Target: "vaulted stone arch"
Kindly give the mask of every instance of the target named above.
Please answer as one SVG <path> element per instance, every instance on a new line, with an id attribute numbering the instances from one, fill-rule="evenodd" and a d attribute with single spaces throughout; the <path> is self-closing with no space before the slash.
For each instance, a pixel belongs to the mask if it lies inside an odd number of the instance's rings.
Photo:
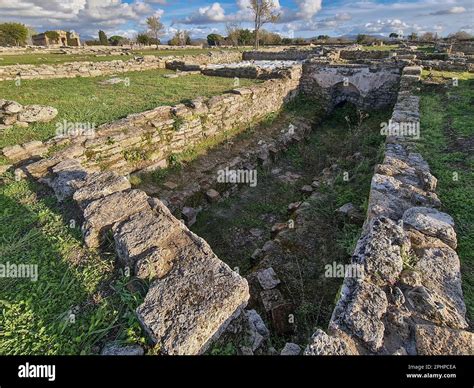
<path id="1" fill-rule="evenodd" d="M 301 88 L 304 94 L 321 102 L 329 111 L 342 102 L 348 101 L 363 109 L 379 109 L 389 106 L 395 102 L 402 69 L 399 65 L 390 63 L 368 64 L 334 64 L 309 61 L 303 64 L 303 74 L 300 81 Z"/>
<path id="2" fill-rule="evenodd" d="M 363 103 L 363 99 L 359 90 L 355 85 L 349 82 L 350 83 L 341 82 L 337 82 L 339 83 L 334 84 L 331 90 L 331 102 L 332 108 L 344 102 L 348 102 L 352 103 L 357 106 L 359 106 Z"/>

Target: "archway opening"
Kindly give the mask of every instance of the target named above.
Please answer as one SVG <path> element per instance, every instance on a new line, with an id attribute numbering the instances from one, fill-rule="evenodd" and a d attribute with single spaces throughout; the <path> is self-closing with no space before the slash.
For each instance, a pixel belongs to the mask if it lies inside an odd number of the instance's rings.
<path id="1" fill-rule="evenodd" d="M 333 108 L 340 107 L 344 105 L 348 102 L 358 106 L 362 106 L 362 97 L 358 88 L 353 84 L 349 82 L 339 82 L 333 86 L 332 90 L 331 95 L 332 104 Z"/>

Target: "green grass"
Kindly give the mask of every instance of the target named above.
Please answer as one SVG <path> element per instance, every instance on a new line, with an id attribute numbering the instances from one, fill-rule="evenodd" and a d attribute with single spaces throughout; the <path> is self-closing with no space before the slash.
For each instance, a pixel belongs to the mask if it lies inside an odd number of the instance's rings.
<path id="1" fill-rule="evenodd" d="M 49 123 L 37 123 L 25 128 L 14 127 L 3 132 L 0 138 L 0 148 L 11 145 L 33 140 L 45 140 L 55 135 L 56 123 L 65 120 L 70 122 L 93 123 L 98 125 L 124 117 L 128 114 L 144 111 L 162 105 L 173 105 L 200 96 L 209 97 L 233 89 L 233 79 L 229 78 L 211 77 L 200 75 L 189 75 L 184 77 L 169 79 L 162 76 L 171 72 L 167 70 L 150 70 L 148 71 L 123 73 L 117 74 L 121 78 L 128 78 L 130 82 L 129 87 L 123 83 L 112 85 L 100 85 L 101 81 L 111 78 L 111 75 L 98 77 L 62 79 L 34 80 L 24 80 L 19 87 L 12 81 L 0 82 L 0 94 L 2 98 L 14 100 L 22 104 L 38 104 L 52 106 L 58 109 L 59 113 L 55 120 Z M 244 87 L 258 82 L 242 78 L 241 83 Z"/>
<path id="2" fill-rule="evenodd" d="M 138 343 L 144 343 L 134 310 L 141 300 L 141 293 L 129 291 L 133 282 L 121 274 L 114 272 L 114 259 L 112 255 L 99 256 L 82 248 L 79 229 L 70 227 L 70 221 L 63 219 L 54 199 L 40 192 L 39 188 L 24 181 L 16 182 L 7 177 L 0 190 L 0 264 L 33 264 L 38 266 L 38 278 L 36 282 L 23 278 L 0 278 L 0 355 L 19 355 L 89 354 L 99 352 L 104 342 L 109 340 Z M 75 312 L 75 320 L 68 319 L 71 312 Z"/>
<path id="3" fill-rule="evenodd" d="M 367 51 L 388 51 L 398 49 L 399 47 L 396 43 L 395 45 L 371 46 L 364 46 L 363 45 L 362 50 Z"/>
<path id="4" fill-rule="evenodd" d="M 435 51 L 435 47 L 432 45 L 426 45 L 422 46 L 417 46 L 417 50 L 420 51 L 424 52 L 428 54 L 436 52 Z"/>
<path id="5" fill-rule="evenodd" d="M 454 217 L 458 241 L 458 252 L 461 262 L 462 282 L 464 294 L 470 320 L 474 319 L 474 159 L 472 151 L 474 140 L 474 133 L 472 125 L 474 118 L 472 103 L 474 99 L 474 74 L 462 73 L 432 72 L 434 76 L 440 78 L 459 77 L 459 86 L 425 88 L 421 96 L 421 140 L 417 143 L 420 152 L 427 160 L 433 173 L 438 179 L 438 186 L 437 193 L 443 205 L 442 210 Z"/>
<path id="6" fill-rule="evenodd" d="M 337 163 L 340 169 L 333 186 L 322 185 L 318 190 L 321 195 L 320 199 L 309 200 L 310 208 L 306 217 L 306 226 L 283 240 L 284 255 L 264 264 L 273 266 L 286 286 L 282 288 L 295 307 L 295 318 L 298 323 L 296 337 L 286 338 L 272 338 L 273 344 L 288 341 L 305 343 L 317 327 L 326 328 L 334 307 L 335 297 L 343 280 L 324 278 L 324 265 L 331 262 L 348 263 L 361 232 L 361 225 L 344 223 L 335 215 L 336 209 L 350 201 L 364 213 L 367 208 L 367 202 L 374 165 L 382 160 L 383 140 L 378 129 L 381 122 L 386 121 L 390 109 L 380 112 L 371 112 L 358 129 L 349 130 L 345 118 L 349 116 L 352 124 L 356 122 L 356 112 L 349 105 L 335 111 L 314 128 L 308 140 L 292 145 L 271 166 L 258 168 L 258 185 L 253 188 L 243 187 L 237 194 L 223 200 L 200 213 L 192 230 L 209 242 L 214 252 L 232 268 L 238 267 L 241 274 L 246 275 L 259 265 L 258 261 L 251 258 L 252 253 L 271 237 L 270 229 L 275 223 L 288 221 L 287 207 L 291 202 L 301 201 L 304 197 L 300 191 L 301 186 L 312 183 L 314 177 L 319 175 L 324 167 Z M 300 104 L 296 103 L 286 107 L 285 116 L 291 115 L 293 109 L 308 116 L 315 112 L 315 103 L 299 100 Z M 291 171 L 302 176 L 296 184 L 284 183 L 270 171 L 277 168 L 282 172 Z M 251 228 L 259 228 L 263 233 L 261 239 L 249 239 Z M 359 160 L 348 159 L 356 152 L 361 152 Z M 349 182 L 343 179 L 343 171 L 349 172 Z M 284 120 L 279 116 L 275 121 L 281 124 Z"/>
<path id="7" fill-rule="evenodd" d="M 197 49 L 159 50 L 151 49 L 133 50 L 131 56 L 119 55 L 96 56 L 96 54 L 65 54 L 53 53 L 35 52 L 26 54 L 6 55 L 2 55 L 0 52 L 0 58 L 4 58 L 0 62 L 0 66 L 20 64 L 49 64 L 51 65 L 68 62 L 87 61 L 98 62 L 102 61 L 121 60 L 125 61 L 133 58 L 133 55 L 153 55 L 162 57 L 167 56 L 187 56 L 205 54 L 209 52 L 216 52 L 216 50 L 204 49 L 195 48 Z M 231 51 L 233 50 L 226 49 L 226 51 Z"/>

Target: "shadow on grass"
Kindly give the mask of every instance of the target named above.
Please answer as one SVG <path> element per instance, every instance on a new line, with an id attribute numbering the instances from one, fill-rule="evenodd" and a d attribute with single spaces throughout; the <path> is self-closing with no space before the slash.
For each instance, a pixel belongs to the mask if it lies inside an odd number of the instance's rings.
<path id="1" fill-rule="evenodd" d="M 114 271 L 113 258 L 103 258 L 82 248 L 78 231 L 65 224 L 53 199 L 37 185 L 25 181 L 19 182 L 7 181 L 0 189 L 0 263 L 37 265 L 39 279 L 35 282 L 25 278 L 0 278 L 0 354 L 18 355 L 89 354 L 98 352 L 105 340 L 141 341 L 141 334 L 133 312 L 141 297 L 127 289 L 130 280 Z"/>

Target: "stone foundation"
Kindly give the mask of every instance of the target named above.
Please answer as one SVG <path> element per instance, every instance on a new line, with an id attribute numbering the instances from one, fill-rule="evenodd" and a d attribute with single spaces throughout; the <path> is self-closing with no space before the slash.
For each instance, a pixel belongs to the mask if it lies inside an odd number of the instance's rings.
<path id="1" fill-rule="evenodd" d="M 435 193 L 437 181 L 430 173 L 429 166 L 416 151 L 408 136 L 387 136 L 384 162 L 377 167 L 372 181 L 367 216 L 363 232 L 352 258 L 352 263 L 364 266 L 364 276 L 360 278 L 345 278 L 340 297 L 332 316 L 328 329 L 329 335 L 320 330 L 315 332 L 304 354 L 311 355 L 388 354 L 406 355 L 427 354 L 473 354 L 473 334 L 467 331 L 466 312 L 461 286 L 460 262 L 455 250 L 457 244 L 452 217 L 437 210 L 441 203 Z M 392 118 L 393 123 L 419 121 L 419 99 L 413 93 L 421 74 L 421 68 L 405 68 Z"/>
<path id="2" fill-rule="evenodd" d="M 330 64 L 319 61 L 308 61 L 303 64 L 303 74 L 301 80 L 301 89 L 303 93 L 318 100 L 329 110 L 333 109 L 339 102 L 348 101 L 364 109 L 376 109 L 385 107 L 394 103 L 397 95 L 397 88 L 400 78 L 401 66 L 396 64 L 347 65 L 339 64 Z"/>
<path id="3" fill-rule="evenodd" d="M 145 168 L 153 168 L 166 167 L 170 157 L 200 143 L 205 139 L 260 120 L 270 113 L 278 111 L 283 105 L 297 95 L 302 66 L 294 66 L 286 78 L 272 80 L 247 88 L 236 89 L 229 93 L 209 98 L 198 98 L 186 105 L 162 106 L 149 111 L 130 115 L 126 118 L 109 124 L 102 125 L 92 134 L 72 138 L 66 137 L 55 138 L 44 143 L 36 142 L 36 148 L 41 149 L 36 155 L 45 155 L 53 145 L 62 149 L 48 158 L 30 163 L 24 167 L 26 174 L 37 178 L 42 176 L 55 160 L 74 157 L 91 171 L 108 170 L 126 174 Z M 28 152 L 21 153 L 23 146 L 13 146 L 2 149 L 5 156 L 14 155 L 10 160 L 17 164 L 31 158 L 32 154 Z"/>
<path id="4" fill-rule="evenodd" d="M 98 249 L 105 233 L 111 230 L 114 237 L 119 264 L 129 269 L 131 274 L 151 282 L 150 288 L 143 303 L 137 308 L 137 315 L 152 344 L 158 347 L 160 354 L 179 355 L 191 355 L 203 353 L 212 341 L 225 329 L 232 318 L 246 306 L 249 295 L 248 282 L 218 259 L 206 242 L 188 230 L 186 226 L 175 218 L 159 200 L 148 197 L 143 191 L 131 190 L 128 180 L 113 173 L 88 173 L 76 160 L 66 159 L 50 167 L 43 181 L 53 188 L 58 198 L 73 198 L 83 212 L 84 222 L 82 228 L 86 245 L 91 248 Z"/>
<path id="5" fill-rule="evenodd" d="M 54 65 L 31 65 L 27 64 L 23 65 L 18 65 L 0 66 L 0 81 L 19 79 L 40 79 L 61 78 L 92 77 L 104 75 L 134 71 L 138 71 L 169 68 L 175 69 L 180 67 L 171 64 L 181 61 L 183 57 L 178 58 L 172 57 L 161 57 L 150 55 L 146 55 L 142 57 L 136 57 L 127 61 L 120 60 L 92 62 L 70 62 Z M 199 70 L 201 65 L 217 63 L 228 63 L 240 61 L 242 58 L 242 52 L 217 52 L 210 55 L 204 54 L 186 57 L 186 63 L 189 63 Z"/>
<path id="6" fill-rule="evenodd" d="M 258 61 L 263 60 L 279 61 L 286 60 L 296 61 L 301 60 L 305 60 L 318 53 L 314 50 L 290 50 L 272 51 L 268 50 L 262 51 L 245 51 L 242 56 L 243 60 L 254 60 Z"/>

